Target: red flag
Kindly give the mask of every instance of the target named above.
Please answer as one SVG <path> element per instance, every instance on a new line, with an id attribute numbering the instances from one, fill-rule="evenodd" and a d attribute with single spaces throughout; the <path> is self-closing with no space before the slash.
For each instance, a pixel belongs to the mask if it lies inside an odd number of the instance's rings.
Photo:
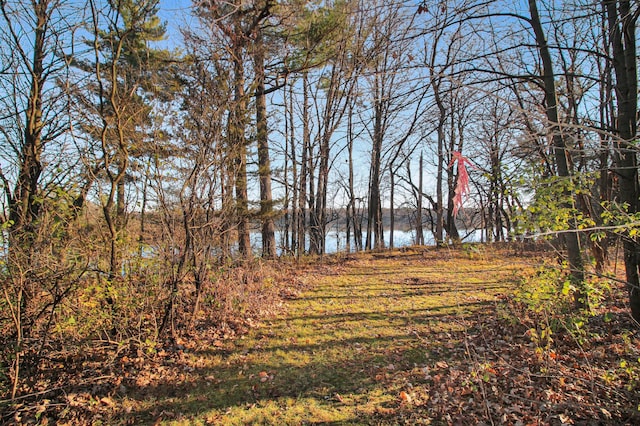
<path id="1" fill-rule="evenodd" d="M 457 217 L 458 211 L 463 207 L 463 197 L 469 193 L 469 177 L 467 169 L 467 165 L 473 167 L 473 163 L 457 151 L 452 151 L 452 159 L 449 168 L 453 167 L 455 161 L 457 160 L 457 164 L 458 178 L 453 201 L 454 205 L 454 217 Z"/>

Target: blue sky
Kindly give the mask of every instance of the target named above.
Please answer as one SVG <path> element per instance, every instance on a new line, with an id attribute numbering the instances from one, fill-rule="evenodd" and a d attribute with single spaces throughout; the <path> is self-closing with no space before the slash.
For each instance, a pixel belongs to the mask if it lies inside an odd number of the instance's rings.
<path id="1" fill-rule="evenodd" d="M 167 48 L 175 48 L 180 46 L 181 40 L 180 29 L 189 26 L 192 19 L 189 12 L 192 2 L 189 0 L 160 0 L 160 7 L 158 15 L 163 22 L 166 22 L 167 26 Z"/>

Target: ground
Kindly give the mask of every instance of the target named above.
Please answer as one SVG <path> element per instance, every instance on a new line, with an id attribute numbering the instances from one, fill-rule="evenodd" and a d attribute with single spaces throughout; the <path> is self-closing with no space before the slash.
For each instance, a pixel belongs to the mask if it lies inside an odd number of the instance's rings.
<path id="1" fill-rule="evenodd" d="M 625 308 L 623 290 L 616 284 L 600 295 L 600 304 L 587 315 L 555 314 L 550 310 L 557 302 L 527 289 L 527 280 L 539 279 L 542 254 L 520 253 L 511 248 L 489 249 L 477 245 L 459 249 L 414 248 L 408 250 L 333 257 L 304 267 L 281 293 L 283 302 L 266 309 L 274 314 L 249 323 L 245 333 L 205 326 L 172 343 L 111 358 L 108 379 L 42 402 L 40 421 L 62 424 L 217 424 L 224 425 L 265 424 L 282 425 L 321 424 L 368 425 L 423 424 L 640 424 L 639 402 L 640 341 L 636 324 L 632 323 Z M 48 420 L 47 414 L 55 402 L 64 407 Z"/>

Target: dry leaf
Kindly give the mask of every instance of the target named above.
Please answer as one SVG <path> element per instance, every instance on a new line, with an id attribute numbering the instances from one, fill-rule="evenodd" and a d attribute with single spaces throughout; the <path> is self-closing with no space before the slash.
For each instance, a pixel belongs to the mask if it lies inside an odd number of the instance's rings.
<path id="1" fill-rule="evenodd" d="M 564 424 L 574 424 L 573 420 L 568 416 L 564 414 L 559 414 L 558 419 Z"/>
<path id="2" fill-rule="evenodd" d="M 444 361 L 439 361 L 435 364 L 437 368 L 445 369 L 449 367 L 448 364 Z"/>
<path id="3" fill-rule="evenodd" d="M 104 397 L 100 399 L 100 401 L 103 405 L 108 406 L 114 406 L 115 404 L 115 403 L 111 398 L 107 397 Z"/>

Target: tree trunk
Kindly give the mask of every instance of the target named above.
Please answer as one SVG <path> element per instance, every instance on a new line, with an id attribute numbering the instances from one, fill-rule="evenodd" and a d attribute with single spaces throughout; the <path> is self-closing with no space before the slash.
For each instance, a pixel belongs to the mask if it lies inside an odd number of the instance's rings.
<path id="1" fill-rule="evenodd" d="M 381 155 L 383 131 L 382 128 L 382 116 L 383 110 L 381 102 L 378 100 L 381 96 L 377 78 L 375 79 L 376 86 L 376 98 L 374 110 L 375 111 L 372 147 L 370 176 L 369 191 L 368 216 L 367 233 L 367 249 L 377 249 L 384 248 L 380 184 Z"/>
<path id="2" fill-rule="evenodd" d="M 32 56 L 30 89 L 25 116 L 24 132 L 20 156 L 21 162 L 15 188 L 12 197 L 9 197 L 9 218 L 12 224 L 9 232 L 20 234 L 29 229 L 39 215 L 38 186 L 42 170 L 41 157 L 43 149 L 42 132 L 44 124 L 42 120 L 43 114 L 43 87 L 47 76 L 44 71 L 44 62 L 45 56 L 49 6 L 49 0 L 41 0 L 33 3 L 35 18 L 34 41 Z M 11 238 L 10 243 L 26 242 L 22 236 L 18 238 Z M 4 1 L 2 7 L 4 12 Z"/>
<path id="3" fill-rule="evenodd" d="M 558 176 L 567 180 L 571 180 L 571 172 L 566 145 L 560 126 L 558 113 L 555 77 L 552 60 L 549 49 L 540 20 L 535 0 L 528 0 L 531 17 L 531 23 L 542 61 L 543 69 L 543 80 L 545 93 L 546 115 L 549 123 L 555 157 Z M 567 248 L 571 280 L 576 288 L 576 304 L 581 307 L 586 302 L 584 288 L 584 268 L 575 219 L 570 219 L 569 224 L 570 228 L 564 237 Z M 569 191 L 565 191 L 566 197 L 573 197 Z"/>
<path id="4" fill-rule="evenodd" d="M 292 186 L 291 190 L 292 194 L 291 205 L 292 214 L 291 221 L 291 250 L 293 254 L 297 253 L 299 246 L 298 230 L 299 222 L 298 218 L 300 211 L 298 199 L 299 195 L 298 176 L 298 171 L 295 138 L 295 131 L 293 107 L 293 88 L 291 85 L 290 90 L 290 95 L 288 107 L 289 109 L 289 132 L 291 164 L 292 174 Z"/>
<path id="5" fill-rule="evenodd" d="M 454 245 L 460 243 L 460 237 L 457 226 L 454 211 L 454 200 L 455 190 L 457 183 L 458 176 L 454 172 L 453 168 L 447 170 L 447 186 L 448 190 L 447 203 L 445 226 L 448 237 Z"/>
<path id="6" fill-rule="evenodd" d="M 605 0 L 610 34 L 610 39 L 613 49 L 613 66 L 616 78 L 615 90 L 618 110 L 617 123 L 617 134 L 615 160 L 617 168 L 616 172 L 619 178 L 619 198 L 621 203 L 627 206 L 627 214 L 632 215 L 638 212 L 640 192 L 638 176 L 637 146 L 633 143 L 636 137 L 637 127 L 636 119 L 637 111 L 637 73 L 635 28 L 638 16 L 631 11 L 631 2 L 627 0 L 619 1 L 613 1 Z M 625 235 L 623 241 L 626 276 L 631 312 L 634 319 L 640 322 L 640 243 L 637 236 Z"/>
<path id="7" fill-rule="evenodd" d="M 243 58 L 243 46 L 242 42 L 243 32 L 238 19 L 236 16 L 235 29 L 236 40 L 233 45 L 234 93 L 233 117 L 230 123 L 230 135 L 235 167 L 235 187 L 238 242 L 238 249 L 241 256 L 245 258 L 249 257 L 251 253 L 250 232 L 248 214 L 247 167 L 247 150 L 245 132 L 247 109 L 247 102 L 244 86 L 245 82 Z"/>
<path id="8" fill-rule="evenodd" d="M 314 211 L 313 210 L 311 225 L 311 249 L 312 253 L 322 255 L 325 251 L 325 238 L 327 218 L 326 219 L 327 210 L 326 212 L 329 170 L 330 136 L 325 130 L 320 139 L 318 179 L 317 182 Z"/>
<path id="9" fill-rule="evenodd" d="M 349 113 L 347 119 L 348 122 L 347 127 L 348 172 L 348 188 L 349 199 L 346 210 L 346 251 L 351 253 L 351 231 L 353 226 L 354 234 L 354 243 L 355 243 L 355 223 L 356 219 L 355 214 L 355 207 L 354 176 L 353 151 L 354 142 L 353 131 L 353 103 L 349 103 Z M 357 244 L 355 244 L 357 249 Z"/>
<path id="10" fill-rule="evenodd" d="M 302 113 L 303 127 L 303 134 L 301 160 L 301 164 L 299 192 L 298 235 L 297 242 L 298 246 L 297 255 L 298 259 L 306 250 L 307 214 L 307 179 L 311 171 L 310 162 L 310 148 L 309 107 L 309 91 L 308 72 L 303 72 L 303 109 Z"/>
<path id="11" fill-rule="evenodd" d="M 419 176 L 417 200 L 416 228 L 416 245 L 424 245 L 423 218 L 423 172 L 424 165 L 423 158 L 423 152 L 421 152 L 419 159 Z"/>
<path id="12" fill-rule="evenodd" d="M 221 252 L 223 257 L 228 259 L 231 255 L 232 235 L 234 226 L 233 219 L 235 216 L 235 211 L 233 194 L 234 182 L 234 168 L 230 160 L 233 160 L 233 150 L 230 139 L 226 146 L 227 152 L 226 157 L 220 160 L 223 168 L 220 174 L 221 178 L 221 184 L 222 192 L 221 197 L 222 214 L 221 226 L 222 234 L 221 245 L 222 243 Z M 233 115 L 231 110 L 228 115 L 228 119 L 230 124 Z"/>
<path id="13" fill-rule="evenodd" d="M 389 248 L 394 249 L 394 238 L 395 216 L 394 202 L 395 190 L 395 182 L 394 175 L 393 164 L 390 164 L 390 205 L 389 210 L 390 208 L 389 215 L 390 219 L 389 236 Z"/>
<path id="14" fill-rule="evenodd" d="M 437 164 L 436 187 L 436 228 L 435 237 L 437 246 L 441 246 L 444 242 L 444 203 L 443 190 L 444 157 L 444 144 L 445 140 L 444 131 L 444 126 L 446 118 L 446 111 L 443 105 L 438 92 L 439 88 L 433 83 L 434 92 L 439 111 L 439 117 L 437 133 Z"/>
<path id="15" fill-rule="evenodd" d="M 272 259 L 276 257 L 275 230 L 273 215 L 273 205 L 271 183 L 271 173 L 267 124 L 266 98 L 265 91 L 264 49 L 261 29 L 257 27 L 257 31 L 254 43 L 254 67 L 256 82 L 256 115 L 259 175 L 260 187 L 260 216 L 262 223 L 262 256 L 266 258 Z"/>

